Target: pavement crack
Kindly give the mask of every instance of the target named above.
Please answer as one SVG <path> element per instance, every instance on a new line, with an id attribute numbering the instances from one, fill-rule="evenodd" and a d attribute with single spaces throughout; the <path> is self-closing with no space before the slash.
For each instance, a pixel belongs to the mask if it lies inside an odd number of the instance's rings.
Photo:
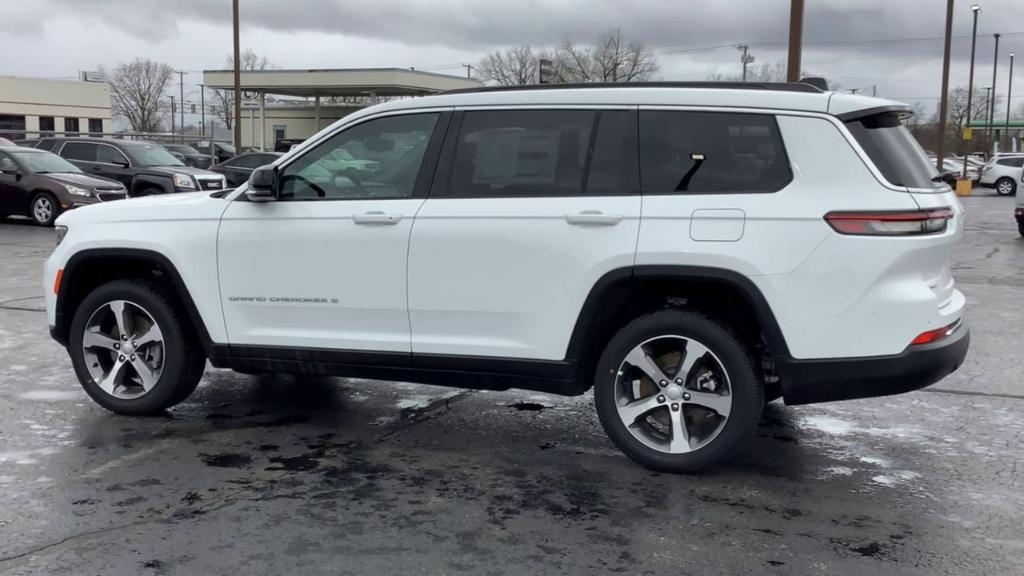
<path id="1" fill-rule="evenodd" d="M 165 519 L 161 518 L 159 519 L 150 519 L 133 522 L 100 529 L 97 529 L 67 536 L 59 540 L 31 548 L 22 552 L 6 556 L 0 557 L 0 564 L 7 563 L 22 559 L 74 541 L 124 529 L 146 524 L 164 521 Z"/>

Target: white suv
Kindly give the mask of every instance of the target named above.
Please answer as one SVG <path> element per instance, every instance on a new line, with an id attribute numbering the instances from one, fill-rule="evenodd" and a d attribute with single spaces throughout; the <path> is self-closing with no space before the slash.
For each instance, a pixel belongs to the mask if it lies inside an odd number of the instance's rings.
<path id="1" fill-rule="evenodd" d="M 152 414 L 184 400 L 197 385 L 206 363 L 247 372 L 293 372 L 421 382 L 484 389 L 522 388 L 576 396 L 593 387 L 599 418 L 612 441 L 632 458 L 654 469 L 692 472 L 722 458 L 753 431 L 767 399 L 796 404 L 893 394 L 930 385 L 958 368 L 968 351 L 963 295 L 955 289 L 947 258 L 962 234 L 963 209 L 899 121 L 910 109 L 894 102 L 823 91 L 806 84 L 659 84 L 476 90 L 384 103 L 348 116 L 253 175 L 247 185 L 228 193 L 196 193 L 85 207 L 58 219 L 59 245 L 44 267 L 51 335 L 66 346 L 84 389 L 100 404 L 121 414 Z M 329 168 L 339 148 L 373 164 L 374 170 Z"/>
<path id="2" fill-rule="evenodd" d="M 979 183 L 981 186 L 994 188 L 999 195 L 1012 195 L 1016 194 L 1024 173 L 1024 154 L 1018 153 L 1001 153 L 993 156 L 981 169 L 981 175 Z"/>

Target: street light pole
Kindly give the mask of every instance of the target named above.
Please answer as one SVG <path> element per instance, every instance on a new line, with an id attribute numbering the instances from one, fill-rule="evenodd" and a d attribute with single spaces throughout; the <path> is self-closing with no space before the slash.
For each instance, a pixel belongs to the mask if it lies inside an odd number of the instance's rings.
<path id="1" fill-rule="evenodd" d="M 205 88 L 204 84 L 198 84 L 200 89 L 201 103 L 201 113 L 200 136 L 204 136 L 206 126 L 205 119 Z"/>
<path id="2" fill-rule="evenodd" d="M 952 25 L 954 0 L 947 0 L 944 53 L 942 77 L 942 90 L 940 104 L 936 167 L 941 174 L 943 170 L 943 161 L 945 153 L 945 140 L 948 115 L 948 95 L 951 49 Z"/>
<path id="3" fill-rule="evenodd" d="M 241 93 L 240 70 L 240 52 L 239 29 L 239 0 L 233 0 L 233 59 L 234 67 L 233 71 L 234 81 L 234 109 L 233 113 L 234 119 L 234 145 L 237 150 L 241 150 Z"/>
<path id="4" fill-rule="evenodd" d="M 993 67 L 993 77 L 991 91 L 991 98 L 989 102 L 988 133 L 988 144 L 989 152 L 994 152 L 994 116 L 996 91 L 996 87 L 999 41 L 1000 33 L 993 34 L 995 41 L 995 45 Z"/>
<path id="5" fill-rule="evenodd" d="M 975 54 L 977 34 L 978 15 L 980 12 L 980 5 L 974 3 L 971 7 L 973 15 L 971 54 L 967 103 L 965 128 L 970 129 L 971 116 L 972 110 L 973 88 L 975 61 Z M 965 144 L 963 173 L 962 174 L 962 179 L 967 180 L 967 164 L 966 159 L 970 152 L 970 146 Z M 962 142 L 966 143 L 969 141 L 962 138 Z"/>
<path id="6" fill-rule="evenodd" d="M 171 112 L 170 116 L 171 124 L 171 141 L 174 142 L 175 130 L 175 97 L 170 95 L 171 107 Z"/>
<path id="7" fill-rule="evenodd" d="M 1007 105 L 1006 120 L 1004 128 L 1005 133 L 1009 136 L 1010 135 L 1010 131 L 1009 127 L 1011 114 L 1012 95 L 1013 68 L 1015 55 L 1012 51 L 1009 55 L 1009 77 L 1008 86 Z M 1009 138 L 1008 143 L 1009 145 Z"/>
<path id="8" fill-rule="evenodd" d="M 801 73 L 802 43 L 803 30 L 804 0 L 791 0 L 791 8 L 788 53 L 787 70 L 787 82 L 795 82 L 799 81 Z"/>
<path id="9" fill-rule="evenodd" d="M 182 137 L 182 143 L 184 143 L 184 111 L 185 103 L 183 89 L 183 79 L 185 72 L 183 71 L 175 71 L 179 76 L 179 97 L 180 121 L 179 125 Z"/>

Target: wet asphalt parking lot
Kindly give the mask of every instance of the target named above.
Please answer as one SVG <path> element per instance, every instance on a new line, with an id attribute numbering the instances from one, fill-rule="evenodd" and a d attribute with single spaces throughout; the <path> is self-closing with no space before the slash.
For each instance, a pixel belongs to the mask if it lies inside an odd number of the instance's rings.
<path id="1" fill-rule="evenodd" d="M 707 474 L 686 477 L 651 473 L 622 456 L 604 437 L 589 397 L 563 398 L 521 391 L 477 392 L 399 383 L 323 378 L 247 376 L 210 368 L 193 397 L 160 418 L 120 418 L 93 404 L 78 386 L 64 350 L 48 338 L 40 284 L 41 264 L 51 250 L 54 233 L 13 220 L 0 222 L 0 574 L 554 574 L 1024 574 L 1024 420 L 1024 244 L 1012 219 L 1013 200 L 981 193 L 964 201 L 968 211 L 967 235 L 953 257 L 957 283 L 967 296 L 973 346 L 962 369 L 930 389 L 894 397 L 801 407 L 770 404 L 754 441 L 729 464 Z"/>

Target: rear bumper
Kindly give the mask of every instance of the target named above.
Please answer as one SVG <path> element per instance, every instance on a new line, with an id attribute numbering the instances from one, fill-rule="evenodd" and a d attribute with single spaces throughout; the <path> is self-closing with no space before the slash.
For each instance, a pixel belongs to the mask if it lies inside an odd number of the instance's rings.
<path id="1" fill-rule="evenodd" d="M 1024 208 L 1016 208 L 1015 211 L 1015 218 L 1019 225 L 1020 224 L 1024 224 Z"/>
<path id="2" fill-rule="evenodd" d="M 899 355 L 863 358 L 811 360 L 776 359 L 777 370 L 782 382 L 784 402 L 788 405 L 806 404 L 891 395 L 912 391 L 934 384 L 959 368 L 967 354 L 970 340 L 969 330 L 964 326 L 952 335 L 936 343 L 910 347 Z"/>

